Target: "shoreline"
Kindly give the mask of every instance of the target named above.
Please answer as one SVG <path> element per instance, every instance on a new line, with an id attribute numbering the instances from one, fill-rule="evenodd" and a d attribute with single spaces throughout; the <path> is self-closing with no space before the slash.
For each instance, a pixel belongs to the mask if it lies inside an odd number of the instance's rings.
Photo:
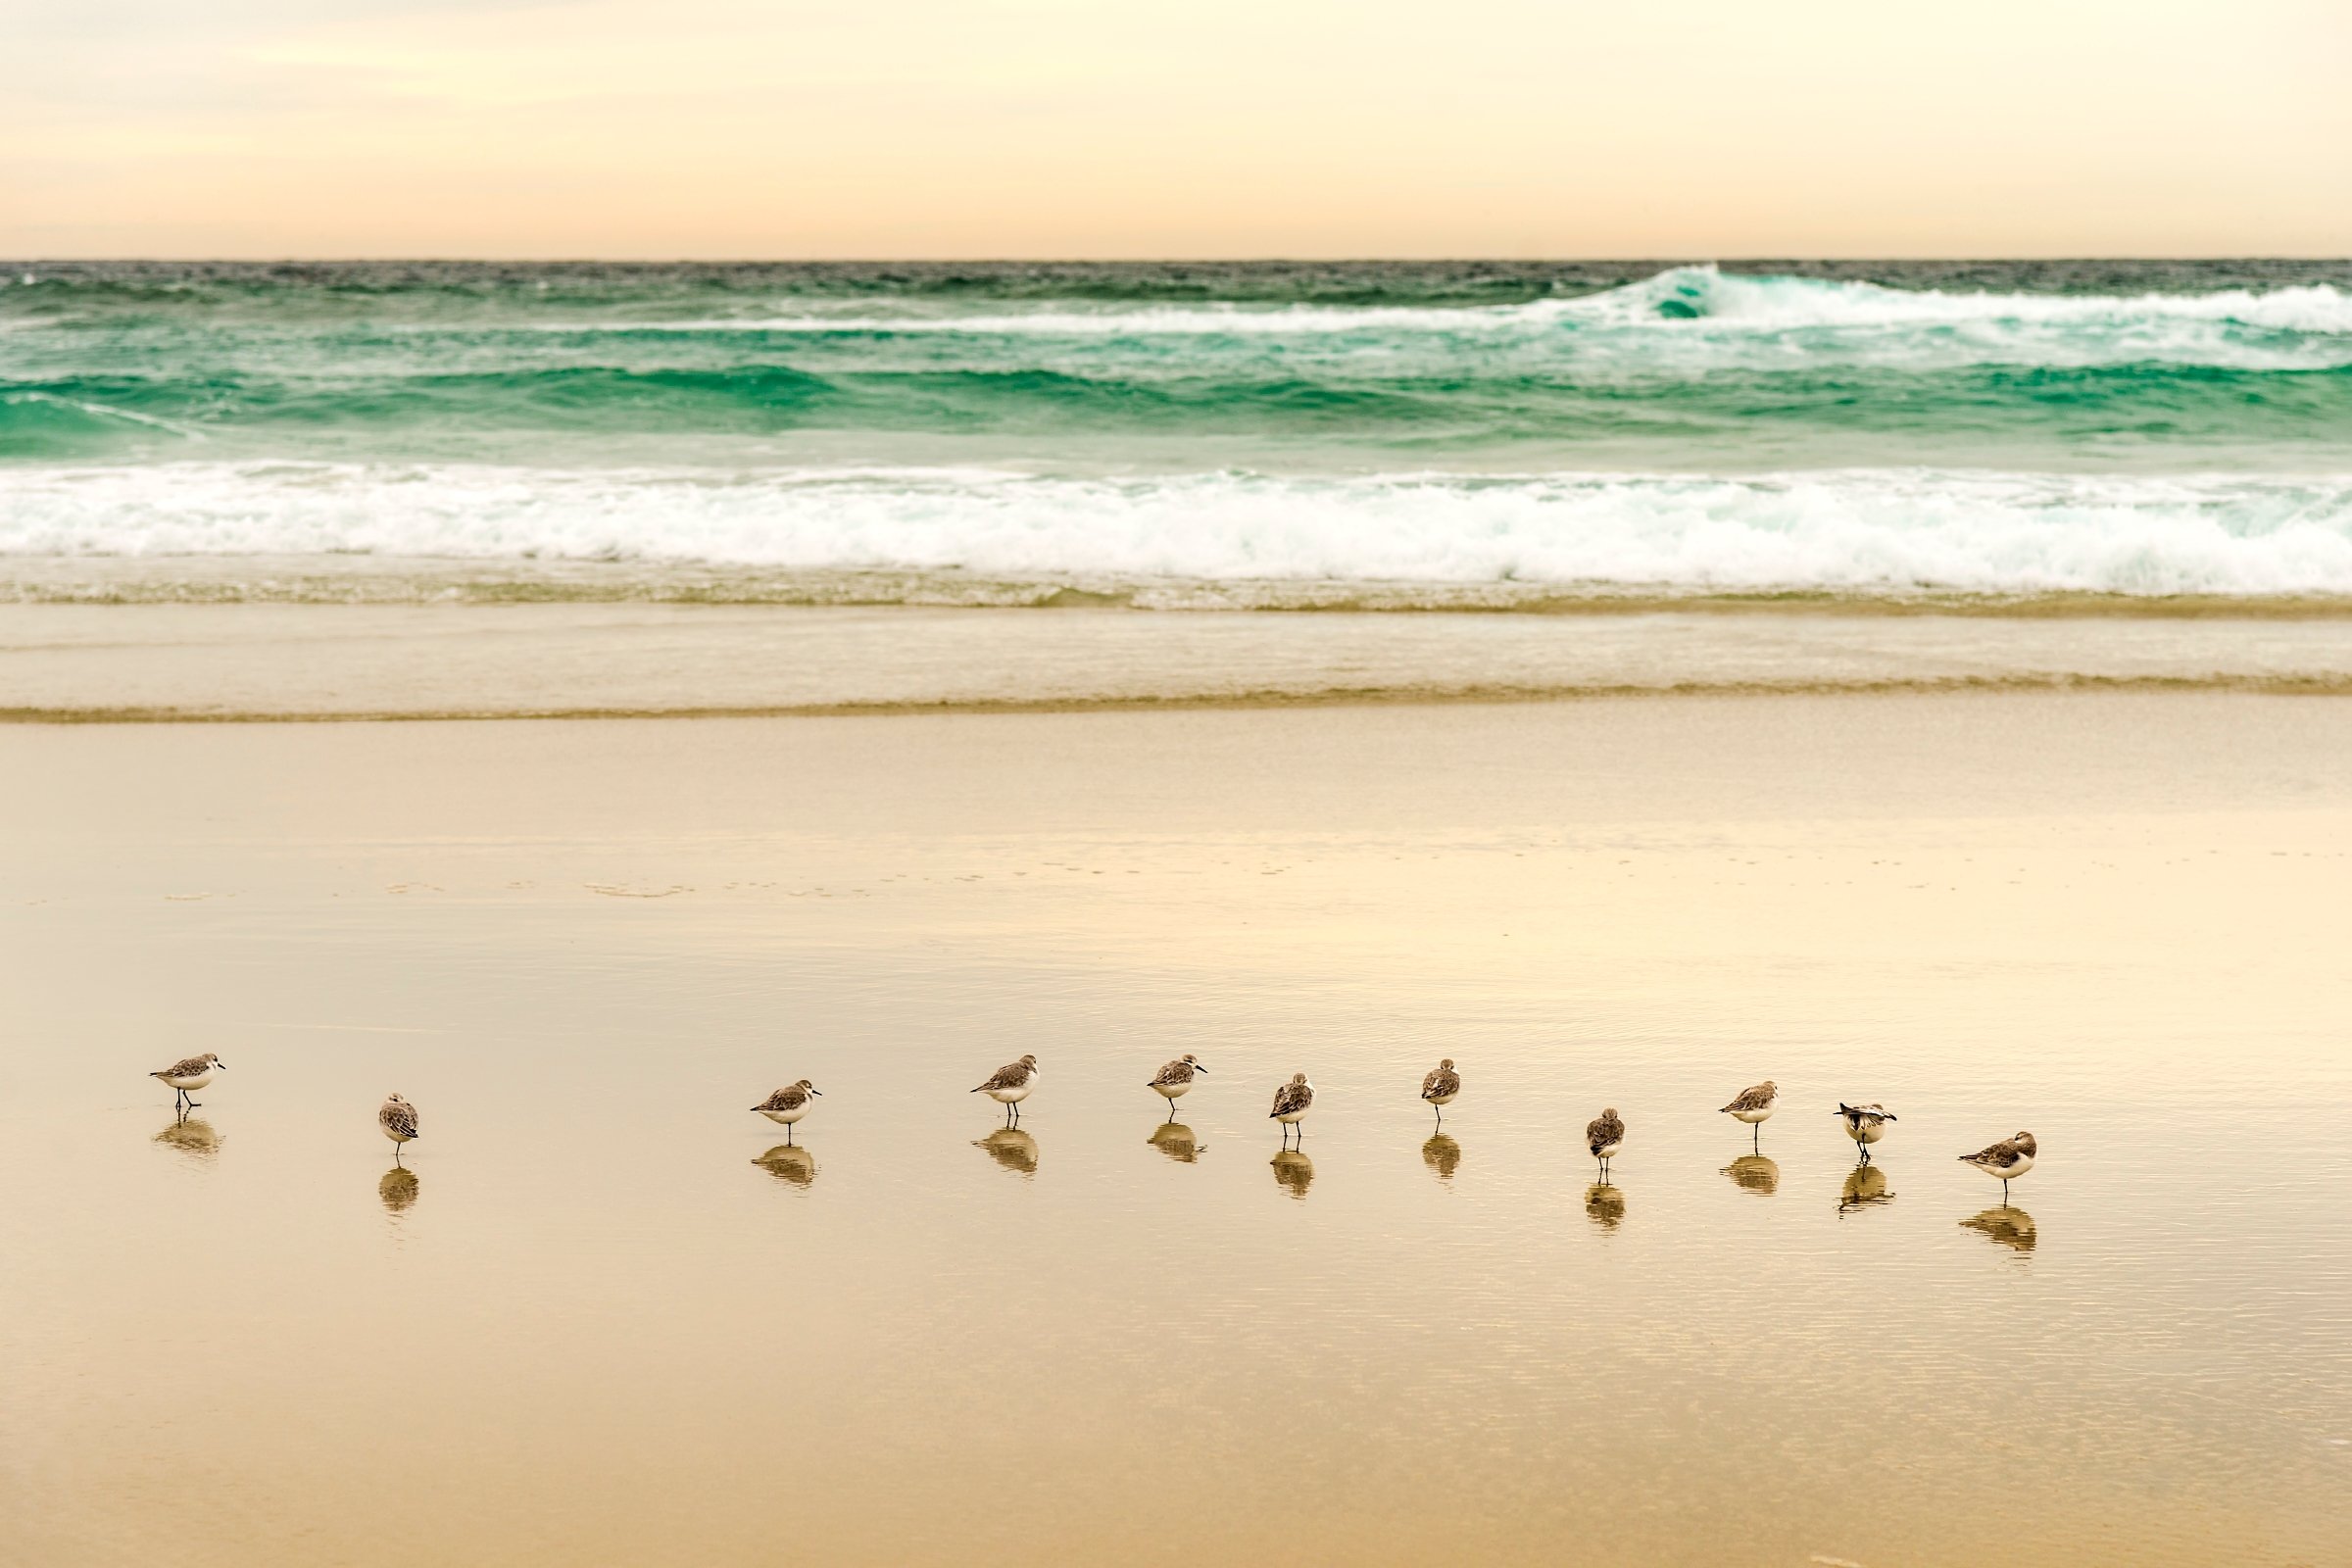
<path id="1" fill-rule="evenodd" d="M 545 603 L 497 605 L 0 606 L 0 721 L 26 723 L 325 721 L 583 717 L 686 717 L 1540 703 L 1639 697 L 2219 691 L 2303 696 L 2352 696 L 2352 620 L 2007 619 L 1964 616 L 1731 615 L 1667 612 L 1607 616 L 1316 614 L 1156 615 L 1102 609 L 989 615 L 946 609 Z"/>
<path id="2" fill-rule="evenodd" d="M 0 709 L 0 724 L 60 727 L 120 725 L 395 724 L 593 721 L 686 721 L 1177 712 L 1238 712 L 1297 710 L 1490 707 L 1524 707 L 1656 700 L 1854 698 L 2218 695 L 2291 698 L 2352 697 L 2352 678 L 2332 680 L 2306 678 L 2210 680 L 2052 676 L 2046 679 L 1901 681 L 1833 685 L 1697 684 L 1595 687 L 1539 691 L 1387 689 L 1337 690 L 1305 694 L 1265 693 L 1225 696 L 846 703 L 729 707 L 512 709 L 508 710 L 249 711 L 158 708 Z"/>
<path id="3" fill-rule="evenodd" d="M 1708 588 L 1660 583 L 1461 582 L 1287 577 L 1202 579 L 1061 571 L 1019 575 L 946 568 L 744 566 L 686 562 L 580 560 L 496 561 L 434 557 L 195 556 L 0 556 L 0 605 L 103 607 L 277 605 L 364 608 L 564 604 L 799 609 L 1124 610 L 1156 614 L 1330 614 L 1598 617 L 1666 613 L 1728 616 L 1953 617 L 1979 619 L 2352 620 L 2352 594 L 2126 593 L 2081 589 L 1999 591 L 1922 588 Z"/>

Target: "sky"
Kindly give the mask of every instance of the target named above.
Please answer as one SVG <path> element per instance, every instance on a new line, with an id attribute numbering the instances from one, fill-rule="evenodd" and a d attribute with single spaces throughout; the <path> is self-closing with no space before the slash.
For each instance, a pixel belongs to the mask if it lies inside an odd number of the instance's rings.
<path id="1" fill-rule="evenodd" d="M 1798 0 L 1593 5 L 1547 0 L 0 0 L 0 257 L 916 258 L 2082 256 L 2352 256 L 2352 0 Z"/>

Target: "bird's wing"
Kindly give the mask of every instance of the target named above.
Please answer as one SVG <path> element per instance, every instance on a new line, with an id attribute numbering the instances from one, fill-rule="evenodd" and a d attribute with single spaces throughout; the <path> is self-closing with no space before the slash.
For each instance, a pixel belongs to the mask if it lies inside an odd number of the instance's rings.
<path id="1" fill-rule="evenodd" d="M 1760 1108 L 1772 1102 L 1773 1094 L 1759 1085 L 1744 1090 L 1731 1102 L 1724 1107 L 1723 1111 L 1748 1110 Z"/>
<path id="2" fill-rule="evenodd" d="M 1188 1075 L 1182 1061 L 1170 1061 L 1162 1066 L 1151 1082 L 1152 1086 L 1172 1085 L 1186 1081 Z"/>
<path id="3" fill-rule="evenodd" d="M 1962 1161 L 1982 1165 L 2004 1167 L 2014 1162 L 2023 1152 L 2014 1139 L 2000 1141 L 1975 1153 L 1958 1156 Z"/>
<path id="4" fill-rule="evenodd" d="M 405 1104 L 397 1105 L 386 1104 L 379 1113 L 379 1118 L 387 1128 L 411 1138 L 418 1135 L 418 1118 L 414 1106 Z"/>
<path id="5" fill-rule="evenodd" d="M 207 1070 L 210 1065 L 200 1056 L 190 1056 L 177 1061 L 168 1068 L 152 1076 L 160 1077 L 193 1076 Z"/>
<path id="6" fill-rule="evenodd" d="M 1272 1115 L 1278 1115 L 1302 1109 L 1311 1102 L 1311 1091 L 1306 1086 L 1288 1084 L 1279 1087 L 1274 1098 Z"/>
<path id="7" fill-rule="evenodd" d="M 1001 1068 L 972 1092 L 978 1092 L 1014 1087 L 1021 1079 L 1021 1068 L 1016 1064 L 1009 1064 Z"/>

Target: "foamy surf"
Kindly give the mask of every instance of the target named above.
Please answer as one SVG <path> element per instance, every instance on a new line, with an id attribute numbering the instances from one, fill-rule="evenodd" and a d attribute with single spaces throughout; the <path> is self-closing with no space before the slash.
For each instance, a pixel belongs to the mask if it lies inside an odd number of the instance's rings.
<path id="1" fill-rule="evenodd" d="M 1040 475 L 994 469 L 549 470 L 501 466 L 185 463 L 101 468 L 0 468 L 0 554 L 21 558 L 379 558 L 514 564 L 656 564 L 817 572 L 952 573 L 1110 590 L 1139 583 L 1373 585 L 1702 594 L 1774 592 L 1845 596 L 2093 594 L 2128 599 L 2352 596 L 2352 480 L 2136 477 L 1894 470 L 1720 476 L 1614 474 L 1290 476 L 1231 472 L 1116 478 Z"/>

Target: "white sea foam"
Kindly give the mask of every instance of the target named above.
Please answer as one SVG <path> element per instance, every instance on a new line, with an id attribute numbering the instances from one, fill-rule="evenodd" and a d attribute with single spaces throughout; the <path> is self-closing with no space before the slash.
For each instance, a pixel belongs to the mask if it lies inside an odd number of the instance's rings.
<path id="1" fill-rule="evenodd" d="M 2035 361 L 2180 360 L 2269 368 L 2329 368 L 2352 363 L 2352 294 L 2328 285 L 2186 294 L 2077 295 L 1906 290 L 1859 281 L 1728 274 L 1711 266 L 1674 269 L 1634 284 L 1583 296 L 1485 307 L 1251 306 L 1218 303 L 942 314 L 935 308 L 891 314 L 795 313 L 663 321 L 533 323 L 531 330 L 558 333 L 722 333 L 1028 336 L 1076 339 L 1446 335 L 1507 339 L 1569 333 L 1637 334 L 1642 353 L 1673 344 L 1726 346 L 1794 333 L 1833 334 L 1881 358 L 1911 353 L 1933 359 L 1994 357 L 2003 349 Z"/>
<path id="2" fill-rule="evenodd" d="M 957 470 L 560 471 L 498 467 L 182 463 L 131 467 L 0 469 L 0 553 L 52 556 L 322 556 L 698 563 L 761 568 L 954 570 L 1020 578 L 1624 586 L 1685 591 L 1968 592 L 2271 595 L 2352 594 L 2352 479 L 2132 478 L 1867 470 L 1730 478 L 1587 474 L 1303 478 L 1230 473 L 1110 480 Z"/>

